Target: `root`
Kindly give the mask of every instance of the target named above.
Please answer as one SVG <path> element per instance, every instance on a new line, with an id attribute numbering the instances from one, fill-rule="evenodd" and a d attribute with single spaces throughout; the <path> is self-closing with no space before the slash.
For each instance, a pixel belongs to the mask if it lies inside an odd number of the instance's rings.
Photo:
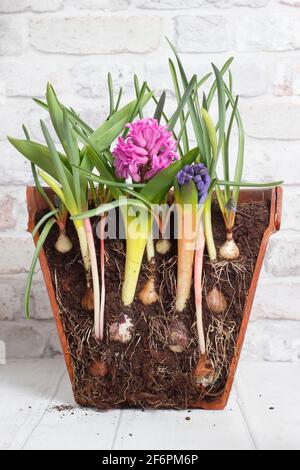
<path id="1" fill-rule="evenodd" d="M 212 364 L 214 372 L 214 378 L 210 388 L 207 392 L 207 395 L 209 395 L 225 371 L 226 375 L 228 375 L 231 363 L 232 353 L 234 354 L 236 342 L 238 335 L 238 328 L 235 322 L 226 323 L 225 318 L 219 319 L 212 316 L 210 325 L 207 332 L 207 355 Z"/>
<path id="2" fill-rule="evenodd" d="M 176 274 L 177 256 L 175 256 L 163 262 L 158 268 L 158 272 L 162 277 L 162 281 L 159 290 L 159 294 L 162 308 L 165 316 L 170 316 L 174 311 L 175 304 L 176 300 L 176 291 L 177 285 Z M 169 293 L 171 293 L 172 302 L 168 304 L 166 300 Z"/>

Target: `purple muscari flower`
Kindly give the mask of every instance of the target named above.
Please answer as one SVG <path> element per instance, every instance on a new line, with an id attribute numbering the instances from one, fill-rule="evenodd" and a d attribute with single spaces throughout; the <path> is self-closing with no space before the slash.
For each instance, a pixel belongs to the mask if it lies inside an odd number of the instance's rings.
<path id="1" fill-rule="evenodd" d="M 186 165 L 177 175 L 177 180 L 180 186 L 182 186 L 190 181 L 194 181 L 198 191 L 198 201 L 201 205 L 206 199 L 211 180 L 207 169 L 203 163 L 198 164 Z"/>
<path id="2" fill-rule="evenodd" d="M 172 135 L 166 126 L 160 125 L 156 119 L 144 118 L 126 126 L 131 130 L 126 138 L 119 137 L 117 144 L 113 152 L 114 160 L 114 165 L 117 177 L 126 179 L 131 177 L 134 182 L 139 182 L 149 180 L 162 170 L 170 165 L 173 161 L 178 159 L 179 157 L 176 151 L 177 144 Z"/>

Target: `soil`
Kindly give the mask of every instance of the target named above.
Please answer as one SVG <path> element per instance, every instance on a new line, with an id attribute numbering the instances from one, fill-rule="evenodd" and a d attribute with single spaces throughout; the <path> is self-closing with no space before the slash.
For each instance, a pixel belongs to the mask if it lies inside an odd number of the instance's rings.
<path id="1" fill-rule="evenodd" d="M 210 262 L 206 254 L 204 262 L 204 294 L 203 309 L 208 355 L 215 371 L 214 381 L 210 389 L 199 389 L 192 377 L 199 358 L 195 320 L 195 308 L 193 294 L 185 311 L 180 315 L 176 314 L 174 307 L 177 262 L 176 251 L 176 241 L 172 240 L 172 250 L 165 256 L 157 256 L 156 268 L 157 290 L 161 300 L 149 307 L 145 307 L 137 298 L 130 308 L 125 308 L 121 301 L 121 288 L 125 262 L 125 241 L 108 239 L 105 243 L 105 259 L 106 299 L 105 318 L 106 332 L 104 342 L 98 342 L 93 335 L 93 314 L 81 310 L 80 301 L 85 291 L 85 278 L 76 234 L 71 223 L 66 227 L 74 245 L 72 251 L 64 255 L 59 254 L 53 249 L 58 233 L 55 225 L 45 243 L 45 250 L 58 300 L 63 324 L 71 353 L 75 379 L 73 385 L 75 397 L 78 404 L 103 410 L 128 407 L 188 409 L 200 398 L 211 402 L 222 393 L 226 383 L 230 365 L 235 353 L 235 346 L 241 325 L 245 303 L 263 234 L 268 225 L 270 208 L 268 202 L 254 202 L 238 205 L 234 235 L 241 254 L 240 259 L 233 262 Z M 190 333 L 189 344 L 185 351 L 179 354 L 170 351 L 168 347 L 168 330 L 174 319 L 182 321 Z M 109 328 L 112 323 L 121 321 L 126 314 L 132 319 L 134 326 L 133 339 L 126 345 L 109 340 Z M 205 299 L 206 295 L 215 286 L 221 290 L 228 302 L 228 309 L 224 314 L 216 316 L 209 311 Z M 225 240 L 225 228 L 218 207 L 213 204 L 213 231 L 217 249 Z M 146 262 L 142 268 L 137 293 L 141 290 L 150 275 Z M 96 374 L 95 362 L 106 363 L 108 373 L 103 377 Z"/>

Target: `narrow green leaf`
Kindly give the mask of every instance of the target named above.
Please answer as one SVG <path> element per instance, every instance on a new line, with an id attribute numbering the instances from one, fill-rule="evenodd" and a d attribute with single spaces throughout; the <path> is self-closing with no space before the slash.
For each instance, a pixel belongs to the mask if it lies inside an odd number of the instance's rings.
<path id="1" fill-rule="evenodd" d="M 226 103 L 225 84 L 223 80 L 222 75 L 216 66 L 213 63 L 212 65 L 216 78 L 218 96 L 219 116 L 219 133 L 218 148 L 217 152 L 218 156 L 222 148 L 224 138 L 226 118 Z"/>
<path id="2" fill-rule="evenodd" d="M 207 98 L 208 109 L 208 111 L 210 107 L 216 91 L 217 89 L 217 83 L 216 78 L 211 88 Z M 220 71 L 221 76 L 223 76 L 229 68 L 235 58 L 232 57 L 228 59 L 223 66 Z"/>
<path id="3" fill-rule="evenodd" d="M 30 317 L 30 296 L 34 272 L 38 259 L 40 252 L 43 247 L 45 241 L 52 227 L 57 221 L 53 218 L 48 221 L 39 237 L 32 262 L 27 279 L 26 283 L 24 300 L 25 314 L 27 319 L 31 318 Z"/>
<path id="4" fill-rule="evenodd" d="M 271 182 L 237 182 L 233 181 L 217 180 L 217 185 L 224 186 L 243 187 L 264 188 L 280 186 L 285 182 L 283 180 Z"/>
<path id="5" fill-rule="evenodd" d="M 208 107 L 207 98 L 205 92 L 203 92 L 202 105 L 203 108 L 207 111 L 208 111 Z"/>
<path id="6" fill-rule="evenodd" d="M 75 138 L 69 119 L 68 114 L 66 108 L 63 111 L 63 121 L 64 137 L 66 144 L 66 152 L 68 157 L 71 164 L 72 165 L 80 165 L 80 158 L 78 146 L 77 141 Z M 73 166 L 73 181 L 74 195 L 78 209 L 78 210 L 82 210 L 85 202 L 86 188 L 86 184 L 85 180 L 80 178 L 80 174 L 78 170 Z"/>
<path id="7" fill-rule="evenodd" d="M 171 118 L 168 124 L 168 128 L 172 131 L 174 128 L 178 119 L 180 116 L 184 107 L 189 100 L 192 93 L 194 89 L 197 78 L 195 74 L 185 88 L 185 91 L 181 99 L 175 112 Z"/>
<path id="8" fill-rule="evenodd" d="M 48 82 L 46 95 L 48 107 L 49 112 L 52 123 L 58 137 L 66 153 L 67 153 L 67 145 L 65 139 L 63 125 L 63 109 L 59 102 L 55 92 L 52 86 Z"/>
<path id="9" fill-rule="evenodd" d="M 88 135 L 92 134 L 94 131 L 91 127 L 82 120 L 77 112 L 72 108 L 69 109 L 64 106 L 60 103 L 61 108 L 63 109 L 63 108 L 67 109 L 68 114 L 72 122 L 78 124 L 84 132 Z M 33 101 L 44 109 L 48 111 L 49 113 L 49 108 L 47 103 L 35 98 L 34 97 Z"/>
<path id="10" fill-rule="evenodd" d="M 234 180 L 236 183 L 240 182 L 242 177 L 244 164 L 244 157 L 245 139 L 243 125 L 241 117 L 238 108 L 236 108 L 235 117 L 237 123 L 239 139 L 238 148 L 238 152 L 235 171 Z M 226 85 L 225 88 L 226 94 L 229 100 L 232 107 L 234 107 L 235 101 L 228 87 Z M 238 200 L 239 188 L 240 186 L 236 185 L 233 192 L 233 198 L 236 204 Z"/>
<path id="11" fill-rule="evenodd" d="M 230 139 L 232 131 L 233 125 L 235 119 L 237 107 L 239 99 L 238 95 L 235 100 L 234 104 L 230 118 L 226 136 L 225 135 L 225 139 L 223 151 L 223 165 L 224 179 L 228 181 L 230 177 L 229 172 L 229 149 Z M 229 201 L 230 197 L 230 188 L 226 187 L 225 189 L 226 197 L 226 203 Z"/>
<path id="12" fill-rule="evenodd" d="M 89 218 L 99 216 L 116 208 L 131 205 L 145 209 L 145 205 L 139 200 L 130 199 L 125 197 L 123 197 L 118 200 L 105 204 L 103 204 L 96 208 L 82 213 L 73 217 L 70 218 L 73 220 L 82 220 L 86 218 Z"/>
<path id="13" fill-rule="evenodd" d="M 116 104 L 114 111 L 115 114 L 119 109 L 120 104 L 123 92 L 123 88 L 121 87 L 119 91 L 119 92 Z"/>
<path id="14" fill-rule="evenodd" d="M 115 107 L 114 102 L 114 94 L 113 83 L 111 73 L 108 73 L 108 80 L 109 98 L 109 105 L 110 111 L 109 116 L 112 116 L 114 112 Z"/>
<path id="15" fill-rule="evenodd" d="M 55 210 L 52 210 L 48 213 L 43 216 L 36 225 L 31 233 L 33 237 L 37 234 L 42 225 L 50 218 L 54 215 L 55 215 L 60 211 L 57 209 L 53 209 Z"/>
<path id="16" fill-rule="evenodd" d="M 44 136 L 55 166 L 56 172 L 58 176 L 58 180 L 62 187 L 66 203 L 66 206 L 70 213 L 77 209 L 77 207 L 68 178 L 66 174 L 66 169 L 60 159 L 52 139 L 46 126 L 42 120 L 41 122 L 41 126 Z"/>
<path id="17" fill-rule="evenodd" d="M 131 123 L 135 117 L 138 113 L 140 114 L 142 107 L 141 105 L 146 91 L 147 89 L 147 84 L 148 83 L 144 82 L 141 89 L 136 101 L 135 106 L 133 109 L 132 113 L 130 116 L 128 123 Z M 124 139 L 125 138 L 129 131 L 129 127 L 125 127 L 123 134 Z"/>
<path id="18" fill-rule="evenodd" d="M 156 108 L 154 115 L 154 119 L 156 119 L 160 124 L 162 116 L 166 100 L 166 92 L 164 91 L 161 95 Z"/>
<path id="19" fill-rule="evenodd" d="M 157 106 L 159 102 L 159 101 L 155 96 L 153 91 L 147 85 L 147 92 L 148 90 L 151 94 L 151 98 Z M 170 119 L 164 111 L 162 114 L 162 116 L 166 124 L 168 125 Z M 178 150 L 181 158 L 184 154 L 180 145 L 179 143 L 178 146 Z M 179 141 L 175 132 L 173 128 L 173 130 L 172 133 L 174 138 L 178 143 Z"/>
<path id="20" fill-rule="evenodd" d="M 108 186 L 124 188 L 130 188 L 128 187 L 137 188 L 143 188 L 147 185 L 144 183 L 128 183 L 116 181 L 113 181 L 105 179 L 98 175 L 97 175 L 90 171 L 84 169 L 80 167 L 77 167 L 79 171 L 83 172 L 85 174 L 90 178 L 87 178 L 94 181 Z"/>
<path id="21" fill-rule="evenodd" d="M 138 107 L 136 107 L 137 101 L 136 99 L 115 113 L 103 124 L 90 136 L 91 141 L 95 146 L 97 152 L 101 152 L 109 148 L 112 143 L 121 133 L 128 122 L 137 114 L 139 107 L 144 107 L 151 98 L 151 94 L 145 94 Z M 135 111 L 135 115 L 133 115 Z"/>
<path id="22" fill-rule="evenodd" d="M 210 173 L 212 177 L 215 177 L 214 173 L 216 167 L 218 155 L 218 147 L 217 136 L 215 128 L 215 126 L 210 115 L 206 109 L 202 108 L 201 112 L 210 143 L 212 150 L 213 161 L 210 169 Z"/>
<path id="23" fill-rule="evenodd" d="M 178 80 L 175 66 L 173 63 L 171 59 L 169 59 L 169 65 L 173 82 L 173 83 L 178 106 L 179 105 L 182 97 L 181 94 Z M 180 121 L 181 127 L 180 132 L 182 132 L 183 142 L 183 148 L 185 154 L 189 151 L 189 145 L 188 138 L 187 129 L 184 123 L 185 123 L 185 114 L 183 108 L 180 114 Z"/>
<path id="24" fill-rule="evenodd" d="M 137 99 L 139 99 L 140 93 L 140 87 L 138 78 L 136 74 L 134 76 L 134 84 L 136 96 Z M 140 119 L 143 119 L 143 113 L 142 109 L 139 109 L 139 115 Z"/>
<path id="25" fill-rule="evenodd" d="M 198 118 L 195 107 L 194 102 L 192 97 L 190 96 L 188 101 L 188 105 L 191 118 L 193 126 L 196 139 L 201 155 L 205 156 L 205 151 L 203 139 L 203 131 L 201 127 L 201 124 Z M 181 61 L 177 52 L 175 48 L 169 40 L 167 40 L 175 55 L 180 72 L 183 85 L 186 90 L 188 85 L 188 81 Z"/>

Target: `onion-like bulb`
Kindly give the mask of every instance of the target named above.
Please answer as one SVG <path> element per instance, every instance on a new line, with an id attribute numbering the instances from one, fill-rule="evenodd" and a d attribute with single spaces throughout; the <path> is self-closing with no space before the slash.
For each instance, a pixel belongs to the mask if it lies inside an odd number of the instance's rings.
<path id="1" fill-rule="evenodd" d="M 182 353 L 187 347 L 189 343 L 189 338 L 187 329 L 185 325 L 182 321 L 173 321 L 170 326 L 169 329 L 169 348 L 172 352 L 177 353 Z"/>
<path id="2" fill-rule="evenodd" d="M 108 374 L 108 370 L 107 364 L 101 361 L 95 361 L 89 366 L 88 371 L 91 375 L 98 377 L 104 377 Z"/>
<path id="3" fill-rule="evenodd" d="M 219 253 L 222 258 L 230 261 L 232 260 L 236 260 L 240 255 L 240 251 L 237 245 L 233 239 L 230 239 L 225 242 L 221 247 Z"/>
<path id="4" fill-rule="evenodd" d="M 67 253 L 71 251 L 73 247 L 73 245 L 70 239 L 64 231 L 60 233 L 57 240 L 55 244 L 55 247 L 56 251 L 62 254 L 63 254 Z"/>
<path id="5" fill-rule="evenodd" d="M 111 324 L 109 332 L 110 338 L 111 340 L 115 342 L 119 342 L 124 344 L 128 343 L 132 340 L 133 336 L 133 324 L 131 319 L 126 315 L 124 315 L 123 320 L 120 322 L 116 322 L 112 324 Z"/>
<path id="6" fill-rule="evenodd" d="M 167 254 L 170 250 L 172 245 L 171 244 L 170 240 L 165 239 L 159 240 L 158 240 L 156 244 L 156 252 L 163 256 Z"/>
<path id="7" fill-rule="evenodd" d="M 221 314 L 225 313 L 228 307 L 227 301 L 221 291 L 215 287 L 209 292 L 209 293 L 206 298 L 207 305 L 210 311 L 216 314 Z"/>
<path id="8" fill-rule="evenodd" d="M 83 310 L 88 311 L 93 311 L 94 309 L 94 296 L 93 289 L 89 287 L 86 291 L 81 300 L 81 306 Z"/>
<path id="9" fill-rule="evenodd" d="M 215 372 L 213 368 L 212 363 L 207 359 L 206 355 L 202 355 L 199 360 L 194 376 L 195 381 L 198 386 L 202 386 L 203 388 L 207 388 L 211 386 L 213 383 L 215 379 Z"/>
<path id="10" fill-rule="evenodd" d="M 146 283 L 142 290 L 139 294 L 139 298 L 142 303 L 147 306 L 152 304 L 158 301 L 159 300 L 159 296 L 156 291 L 155 286 L 155 282 L 153 278 L 150 278 Z"/>

